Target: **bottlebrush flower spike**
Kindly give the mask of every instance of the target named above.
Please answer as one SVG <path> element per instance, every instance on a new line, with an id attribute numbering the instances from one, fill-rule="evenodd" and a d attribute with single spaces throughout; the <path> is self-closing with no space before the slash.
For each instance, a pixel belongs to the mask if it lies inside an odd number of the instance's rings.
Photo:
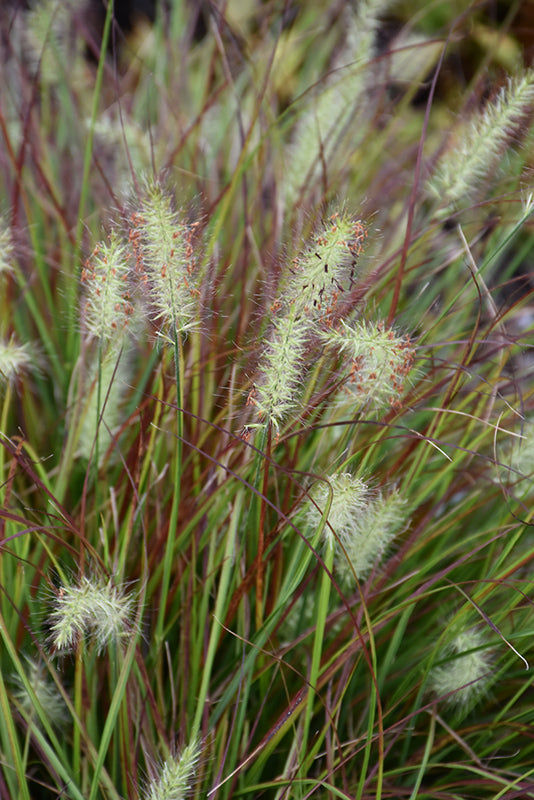
<path id="1" fill-rule="evenodd" d="M 349 535 L 356 516 L 362 514 L 367 505 L 368 487 L 362 480 L 353 476 L 349 473 L 336 473 L 328 478 L 328 484 L 322 481 L 315 486 L 311 495 L 314 503 L 310 504 L 307 515 L 309 523 L 313 528 L 317 528 L 321 520 L 323 510 L 327 504 L 332 492 L 332 500 L 324 532 L 325 540 L 328 547 L 336 547 L 336 535 L 342 542 Z"/>
<path id="2" fill-rule="evenodd" d="M 519 444 L 516 443 L 511 454 L 511 465 L 512 471 L 509 477 L 512 483 L 514 493 L 519 497 L 525 501 L 528 497 L 534 493 L 534 419 L 524 419 L 522 427 L 522 439 Z"/>
<path id="3" fill-rule="evenodd" d="M 178 756 L 167 759 L 160 767 L 159 772 L 148 785 L 143 796 L 144 800 L 183 800 L 194 787 L 194 780 L 200 757 L 200 743 L 195 740 L 181 751 Z"/>
<path id="4" fill-rule="evenodd" d="M 162 320 L 174 331 L 181 334 L 197 326 L 200 291 L 198 283 L 199 279 L 195 257 L 194 240 L 198 223 L 186 224 L 173 209 L 171 199 L 158 184 L 154 183 L 147 187 L 138 212 L 132 215 L 130 238 L 136 259 L 136 267 L 155 311 L 155 320 Z"/>
<path id="5" fill-rule="evenodd" d="M 13 243 L 9 229 L 2 219 L 0 217 L 0 276 L 4 273 L 11 272 L 12 268 L 11 261 L 13 254 Z"/>
<path id="6" fill-rule="evenodd" d="M 73 35 L 76 30 L 73 20 L 74 16 L 85 10 L 86 6 L 85 0 L 42 0 L 42 2 L 33 2 L 24 16 L 24 28 L 25 60 L 34 74 L 39 70 L 40 81 L 45 84 L 57 84 L 62 79 L 67 64 L 71 75 L 82 75 L 84 42 L 81 37 Z"/>
<path id="7" fill-rule="evenodd" d="M 367 232 L 360 221 L 356 221 L 344 213 L 334 213 L 308 247 L 294 259 L 285 295 L 298 311 L 305 314 L 316 321 L 324 321 L 328 323 L 335 317 L 337 304 L 343 293 L 350 289 L 354 279 L 357 259 L 362 251 Z"/>
<path id="8" fill-rule="evenodd" d="M 430 674 L 430 685 L 433 692 L 440 697 L 448 695 L 443 701 L 450 707 L 460 707 L 465 711 L 469 709 L 486 694 L 491 674 L 491 652 L 487 649 L 485 639 L 482 633 L 477 628 L 458 633 L 446 649 L 449 658 L 443 665 L 435 668 Z"/>
<path id="9" fill-rule="evenodd" d="M 324 483 L 319 484 L 311 494 L 315 504 L 310 504 L 308 512 L 308 521 L 315 529 L 320 523 L 321 513 L 326 506 L 331 492 L 332 499 L 324 534 L 327 547 L 335 547 L 337 556 L 336 561 L 339 574 L 350 581 L 355 575 L 359 580 L 367 577 L 376 561 L 381 557 L 398 531 L 406 523 L 405 502 L 396 490 L 385 496 L 382 492 L 373 492 L 366 483 L 348 473 L 341 473 L 330 476 L 328 480 L 329 486 Z"/>
<path id="10" fill-rule="evenodd" d="M 128 283 L 128 250 L 116 234 L 112 232 L 108 243 L 103 242 L 98 244 L 82 270 L 81 280 L 85 288 L 85 302 L 83 315 L 87 332 L 100 340 L 107 341 L 116 340 L 118 334 L 123 333 L 128 324 L 133 310 L 130 301 L 130 293 Z"/>
<path id="11" fill-rule="evenodd" d="M 350 581 L 354 578 L 365 579 L 377 561 L 382 558 L 391 543 L 400 530 L 406 526 L 406 500 L 394 489 L 390 494 L 369 492 L 368 501 L 362 513 L 355 516 L 352 526 L 343 540 L 344 552 L 340 552 L 337 563 L 340 573 Z"/>
<path id="12" fill-rule="evenodd" d="M 349 325 L 342 320 L 338 329 L 325 330 L 322 334 L 323 341 L 348 357 L 348 372 L 340 402 L 357 400 L 362 405 L 369 405 L 375 409 L 397 405 L 404 392 L 406 380 L 413 366 L 415 351 L 408 338 L 398 336 L 390 329 L 381 324 L 376 325 L 362 321 Z"/>
<path id="13" fill-rule="evenodd" d="M 446 204 L 445 210 L 452 210 L 470 201 L 481 183 L 490 173 L 502 156 L 508 142 L 518 128 L 522 120 L 530 111 L 534 102 L 534 71 L 530 70 L 518 78 L 510 79 L 507 86 L 501 90 L 495 101 L 487 104 L 486 108 L 471 121 L 468 126 L 459 132 L 456 145 L 445 153 L 437 165 L 435 173 L 428 182 L 429 191 Z"/>
<path id="14" fill-rule="evenodd" d="M 37 662 L 27 657 L 27 680 L 46 717 L 56 726 L 60 726 L 67 721 L 67 709 L 64 701 L 56 686 L 50 678 L 43 662 Z M 12 679 L 15 686 L 13 693 L 27 719 L 37 723 L 36 712 L 33 698 L 29 693 L 26 685 L 19 674 L 15 674 Z"/>
<path id="15" fill-rule="evenodd" d="M 260 376 L 248 399 L 248 405 L 254 405 L 261 418 L 278 429 L 284 418 L 295 407 L 301 378 L 305 366 L 304 362 L 309 334 L 309 322 L 292 308 L 288 314 L 275 318 L 260 367 Z M 253 424 L 248 427 L 259 427 Z"/>
<path id="16" fill-rule="evenodd" d="M 55 606 L 50 616 L 50 642 L 53 649 L 61 654 L 74 650 L 79 640 L 87 638 L 94 641 L 97 651 L 101 652 L 107 645 L 118 643 L 125 637 L 131 634 L 131 617 L 134 599 L 132 595 L 126 595 L 122 589 L 114 585 L 111 579 L 102 579 L 83 576 L 75 583 L 68 584 L 60 588 L 54 600 Z"/>
<path id="17" fill-rule="evenodd" d="M 361 223 L 344 214 L 334 213 L 308 247 L 295 258 L 279 299 L 276 303 L 278 314 L 274 319 L 260 367 L 260 376 L 249 397 L 248 404 L 256 406 L 262 418 L 278 429 L 284 417 L 295 407 L 301 381 L 314 336 L 320 324 L 331 325 L 337 311 L 337 303 L 341 295 L 350 288 L 354 275 L 357 258 L 362 249 L 366 233 Z M 259 427 L 253 424 L 248 427 Z"/>
<path id="18" fill-rule="evenodd" d="M 375 51 L 377 35 L 380 28 L 380 17 L 392 4 L 392 0 L 358 0 L 358 4 L 345 4 L 343 11 L 343 25 L 346 35 L 345 44 L 339 49 L 329 76 L 316 85 L 316 91 L 306 93 L 302 100 L 307 103 L 296 125 L 292 142 L 287 153 L 282 188 L 285 195 L 287 208 L 293 208 L 300 195 L 304 192 L 309 193 L 311 187 L 321 187 L 325 179 L 325 171 L 331 180 L 343 167 L 349 139 L 352 152 L 356 152 L 374 109 L 372 98 L 375 94 L 373 85 L 377 79 Z"/>
<path id="19" fill-rule="evenodd" d="M 18 345 L 12 339 L 8 342 L 0 342 L 0 382 L 11 383 L 21 373 L 28 370 L 32 364 L 29 349 L 26 344 Z"/>

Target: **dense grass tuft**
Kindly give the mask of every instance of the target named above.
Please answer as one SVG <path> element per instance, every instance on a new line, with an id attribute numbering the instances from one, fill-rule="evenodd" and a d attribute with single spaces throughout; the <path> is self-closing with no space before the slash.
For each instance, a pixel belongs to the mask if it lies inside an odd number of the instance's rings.
<path id="1" fill-rule="evenodd" d="M 1 9 L 0 114 L 0 798 L 112 799 L 252 798 L 534 798 L 532 678 L 534 617 L 532 301 L 533 77 L 511 28 L 514 8 L 497 27 L 477 4 L 393 4 L 370 0 L 356 4 L 211 3 L 204 33 L 188 3 L 162 3 L 153 27 L 141 21 L 127 39 L 114 27 L 109 7 L 101 44 L 95 41 L 81 4 L 50 0 L 28 11 Z"/>

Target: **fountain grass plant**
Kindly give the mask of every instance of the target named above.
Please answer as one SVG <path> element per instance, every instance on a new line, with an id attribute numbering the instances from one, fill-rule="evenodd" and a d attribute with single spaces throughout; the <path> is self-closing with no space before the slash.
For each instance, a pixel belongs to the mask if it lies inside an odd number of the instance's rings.
<path id="1" fill-rule="evenodd" d="M 30 11 L 2 9 L 0 155 L 0 798 L 132 799 L 226 798 L 534 798 L 532 450 L 532 218 L 533 76 L 510 32 L 513 8 L 495 35 L 479 3 L 417 4 L 415 17 L 405 20 L 395 4 L 366 0 L 355 14 L 322 0 L 304 4 L 211 4 L 209 12 L 179 1 L 161 5 L 155 23 L 124 41 L 108 8 L 102 48 L 93 38 L 80 4 L 47 1 L 45 30 Z M 485 45 L 469 81 L 447 92 L 448 56 L 459 59 L 474 30 Z"/>

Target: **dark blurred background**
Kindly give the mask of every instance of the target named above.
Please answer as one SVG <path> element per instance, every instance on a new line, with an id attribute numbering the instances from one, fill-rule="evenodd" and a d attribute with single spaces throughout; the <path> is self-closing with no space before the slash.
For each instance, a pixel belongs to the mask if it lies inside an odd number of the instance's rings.
<path id="1" fill-rule="evenodd" d="M 114 9 L 116 24 L 126 36 L 141 20 L 153 21 L 157 9 L 171 6 L 177 2 L 186 3 L 192 15 L 197 20 L 194 38 L 199 40 L 206 33 L 207 23 L 211 8 L 219 12 L 226 4 L 220 1 L 206 0 L 115 0 Z M 487 2 L 476 4 L 476 8 L 483 13 L 485 23 L 491 26 L 500 27 L 503 23 L 510 22 L 509 32 L 521 45 L 524 50 L 526 64 L 532 64 L 534 60 L 534 0 L 487 0 Z M 102 0 L 86 0 L 86 12 L 88 22 L 93 31 L 101 31 L 105 15 L 106 3 Z M 396 0 L 391 6 L 390 11 L 385 17 L 391 16 L 399 22 L 408 20 L 418 4 Z M 39 2 L 39 0 L 0 0 L 0 8 L 24 9 Z M 448 17 L 458 5 L 444 0 L 441 4 L 433 3 L 433 15 Z M 287 4 L 279 2 L 280 11 L 287 15 L 289 6 L 295 15 L 306 6 L 306 0 L 288 0 Z M 342 0 L 331 5 L 339 7 L 349 4 L 357 5 L 358 0 Z M 263 6 L 273 6 L 266 0 L 258 0 L 258 10 Z M 469 1 L 465 1 L 465 11 L 469 6 Z"/>
<path id="2" fill-rule="evenodd" d="M 425 34 L 442 36 L 449 31 L 455 20 L 468 10 L 473 20 L 471 35 L 464 26 L 461 39 L 455 46 L 456 57 L 461 59 L 463 75 L 468 79 L 479 65 L 489 41 L 481 42 L 477 34 L 479 22 L 486 32 L 493 31 L 498 35 L 505 35 L 519 45 L 524 66 L 531 66 L 534 62 L 534 0 L 490 0 L 473 4 L 467 0 L 444 1 L 431 4 L 431 12 L 419 16 Z M 158 12 L 167 13 L 177 4 L 185 5 L 190 23 L 190 34 L 195 41 L 201 40 L 208 31 L 210 17 L 226 25 L 225 16 L 220 12 L 233 3 L 223 0 L 114 0 L 115 29 L 108 48 L 119 48 L 140 23 L 152 22 Z M 395 0 L 384 14 L 378 43 L 379 49 L 387 49 L 388 43 L 422 5 L 422 0 Z M 249 30 L 249 35 L 256 26 L 256 34 L 262 29 L 259 20 L 267 15 L 270 19 L 277 8 L 287 24 L 306 9 L 307 0 L 256 0 L 255 4 L 247 2 L 248 16 L 257 17 L 258 23 Z M 92 44 L 88 49 L 88 58 L 93 61 L 97 56 L 106 13 L 107 0 L 85 0 L 84 10 L 80 14 L 83 26 Z M 41 0 L 0 0 L 0 32 L 5 34 L 5 27 L 13 13 L 38 4 Z M 336 17 L 348 4 L 357 7 L 359 0 L 333 0 L 329 13 Z M 239 33 L 235 32 L 234 39 L 239 39 Z M 444 64 L 445 69 L 450 68 L 452 64 Z M 8 10 L 7 16 L 1 12 Z"/>

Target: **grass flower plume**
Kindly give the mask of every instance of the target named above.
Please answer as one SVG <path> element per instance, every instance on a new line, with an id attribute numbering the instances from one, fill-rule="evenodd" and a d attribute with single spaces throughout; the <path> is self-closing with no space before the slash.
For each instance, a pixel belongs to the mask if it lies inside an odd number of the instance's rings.
<path id="1" fill-rule="evenodd" d="M 362 251 L 367 232 L 360 221 L 352 219 L 348 214 L 334 212 L 307 248 L 294 259 L 289 284 L 285 292 L 288 301 L 294 305 L 298 311 L 304 313 L 314 320 L 329 323 L 335 317 L 337 304 L 343 294 L 349 290 L 354 282 L 357 259 Z"/>
<path id="2" fill-rule="evenodd" d="M 8 227 L 0 216 L 0 277 L 6 273 L 11 272 L 12 268 L 11 261 L 14 250 L 10 232 Z"/>
<path id="3" fill-rule="evenodd" d="M 429 190 L 452 210 L 469 202 L 482 182 L 486 179 L 501 157 L 509 141 L 517 130 L 522 120 L 529 112 L 534 101 L 534 71 L 529 71 L 514 79 L 509 80 L 507 86 L 500 91 L 495 101 L 488 104 L 484 110 L 462 129 L 456 141 L 456 145 L 445 153 L 438 164 L 435 173 L 428 182 Z"/>
<path id="4" fill-rule="evenodd" d="M 130 237 L 136 259 L 136 270 L 154 311 L 154 322 L 161 322 L 173 332 L 184 333 L 197 326 L 200 290 L 197 257 L 194 244 L 198 223 L 187 224 L 173 208 L 171 197 L 155 182 L 147 187 L 137 212 L 132 215 Z"/>
<path id="5" fill-rule="evenodd" d="M 294 260 L 282 288 L 281 297 L 272 305 L 276 313 L 265 344 L 263 357 L 260 362 L 258 379 L 248 399 L 248 404 L 256 407 L 261 419 L 270 423 L 278 430 L 283 419 L 297 406 L 299 390 L 314 348 L 314 339 L 323 326 L 329 327 L 337 315 L 340 298 L 350 289 L 354 278 L 357 260 L 362 250 L 366 232 L 360 221 L 344 213 L 334 212 L 312 241 Z"/>
<path id="6" fill-rule="evenodd" d="M 54 651 L 60 654 L 72 652 L 80 640 L 85 639 L 94 643 L 98 652 L 102 652 L 108 645 L 119 643 L 131 633 L 131 619 L 134 599 L 132 595 L 126 595 L 122 589 L 114 585 L 111 579 L 101 579 L 82 576 L 77 583 L 72 583 L 61 587 L 54 599 L 54 608 L 49 618 L 50 643 Z"/>
<path id="7" fill-rule="evenodd" d="M 200 756 L 200 746 L 198 741 L 194 741 L 183 749 L 181 753 L 175 757 L 171 757 L 164 761 L 158 770 L 158 773 L 147 786 L 143 796 L 143 800 L 183 800 L 194 788 L 195 776 Z"/>
<path id="8" fill-rule="evenodd" d="M 296 126 L 292 143 L 287 160 L 284 188 L 288 204 L 294 203 L 306 187 L 319 185 L 328 177 L 323 174 L 325 169 L 339 168 L 338 153 L 343 151 L 342 141 L 350 136 L 352 149 L 365 129 L 361 122 L 372 106 L 372 100 L 364 95 L 369 87 L 374 45 L 379 27 L 379 18 L 392 4 L 391 0 L 361 0 L 343 15 L 345 43 L 337 55 L 331 72 L 326 80 L 321 81 L 319 91 L 311 93 L 311 101 L 305 106 Z"/>
<path id="9" fill-rule="evenodd" d="M 342 538 L 351 528 L 357 515 L 361 515 L 366 507 L 368 488 L 364 482 L 348 473 L 341 473 L 330 476 L 328 484 L 322 481 L 315 486 L 312 493 L 313 503 L 308 506 L 308 522 L 313 528 L 317 528 L 321 520 L 323 511 L 329 501 L 331 493 L 331 503 L 324 532 L 325 540 L 328 547 L 334 547 L 336 543 L 336 536 Z"/>
<path id="10" fill-rule="evenodd" d="M 18 376 L 29 369 L 32 365 L 32 361 L 28 345 L 24 344 L 20 345 L 11 340 L 7 342 L 0 341 L 0 383 L 11 383 Z"/>
<path id="11" fill-rule="evenodd" d="M 83 43 L 72 36 L 75 29 L 72 23 L 72 16 L 84 9 L 84 0 L 44 0 L 33 2 L 29 10 L 25 15 L 25 40 L 28 59 L 35 71 L 39 68 L 39 77 L 44 84 L 56 84 L 60 82 L 66 64 L 70 62 L 70 69 L 79 73 L 83 68 L 82 54 L 83 50 Z"/>
<path id="12" fill-rule="evenodd" d="M 533 588 L 534 380 L 532 337 L 534 290 L 534 71 L 526 63 L 522 3 L 472 2 L 191 2 L 187 0 L 0 0 L 0 799 L 138 800 L 359 798 L 534 798 L 534 687 Z M 139 9 L 129 28 L 118 5 Z"/>
<path id="13" fill-rule="evenodd" d="M 338 565 L 341 574 L 345 576 L 350 582 L 355 576 L 359 579 L 363 579 L 368 576 L 376 562 L 382 558 L 398 533 L 407 524 L 406 507 L 406 500 L 394 489 L 389 494 L 381 492 L 373 493 L 371 490 L 365 509 L 361 515 L 356 515 L 350 528 L 346 531 L 342 541 L 344 552 L 339 554 Z"/>
<path id="14" fill-rule="evenodd" d="M 41 661 L 36 661 L 27 657 L 27 679 L 34 694 L 46 717 L 54 726 L 60 726 L 67 718 L 65 702 L 56 686 L 48 676 L 45 664 Z M 26 717 L 30 718 L 35 717 L 36 711 L 33 700 L 19 674 L 13 676 L 13 682 L 15 686 L 13 693 Z"/>
<path id="15" fill-rule="evenodd" d="M 82 281 L 86 291 L 84 319 L 87 332 L 96 338 L 103 341 L 121 340 L 120 336 L 127 326 L 133 310 L 130 300 L 128 257 L 127 249 L 115 232 L 110 237 L 108 243 L 99 243 L 82 271 Z"/>
<path id="16" fill-rule="evenodd" d="M 484 635 L 477 628 L 458 633 L 447 648 L 447 658 L 444 664 L 435 668 L 430 675 L 430 685 L 433 693 L 439 697 L 444 697 L 444 702 L 450 707 L 468 710 L 486 694 L 490 675 L 491 652 L 487 649 Z"/>
<path id="17" fill-rule="evenodd" d="M 350 325 L 342 321 L 338 329 L 326 330 L 321 336 L 325 343 L 334 347 L 348 359 L 348 372 L 340 402 L 357 402 L 375 409 L 398 405 L 405 390 L 405 384 L 413 365 L 415 352 L 408 338 L 398 336 L 382 324 L 375 325 L 364 321 L 358 321 Z"/>
<path id="18" fill-rule="evenodd" d="M 326 507 L 332 491 L 331 503 L 324 532 L 326 544 L 336 550 L 338 568 L 341 575 L 350 580 L 354 576 L 360 580 L 367 577 L 376 561 L 382 556 L 398 531 L 406 523 L 405 502 L 395 490 L 387 496 L 381 492 L 373 492 L 366 483 L 348 473 L 333 474 L 328 481 L 328 485 L 322 482 L 316 486 L 312 494 L 314 502 L 308 509 L 308 521 L 315 529 L 319 524 L 322 512 Z"/>
<path id="19" fill-rule="evenodd" d="M 534 421 L 531 419 L 524 420 L 522 431 L 524 437 L 519 444 L 516 443 L 513 449 L 511 459 L 511 466 L 514 471 L 510 477 L 513 487 L 514 492 L 524 500 L 529 496 L 534 495 Z"/>
<path id="20" fill-rule="evenodd" d="M 277 431 L 283 420 L 296 406 L 299 392 L 299 386 L 305 367 L 305 357 L 309 340 L 310 327 L 306 318 L 298 317 L 291 311 L 288 315 L 283 315 L 275 319 L 268 339 L 260 366 L 260 375 L 258 382 L 249 395 L 248 404 L 255 407 L 260 418 L 271 424 Z M 256 427 L 252 423 L 249 427 Z"/>

